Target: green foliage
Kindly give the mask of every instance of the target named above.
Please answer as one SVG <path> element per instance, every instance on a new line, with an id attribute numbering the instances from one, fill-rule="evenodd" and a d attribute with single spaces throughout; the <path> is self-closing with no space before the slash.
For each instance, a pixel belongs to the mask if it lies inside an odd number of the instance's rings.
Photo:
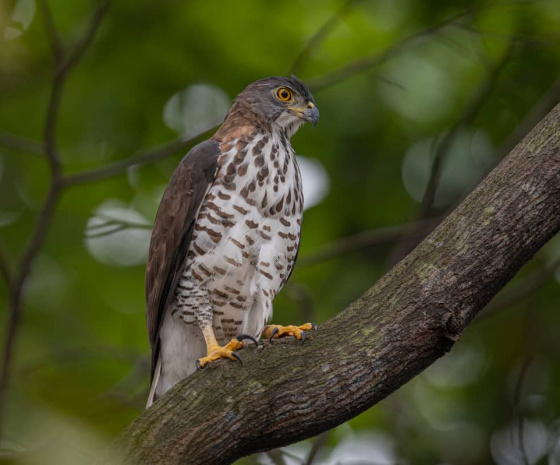
<path id="1" fill-rule="evenodd" d="M 163 117 L 167 102 L 177 93 L 171 115 L 189 131 L 197 121 L 197 104 L 209 125 L 223 117 L 223 95 L 231 99 L 247 84 L 261 77 L 294 73 L 321 89 L 313 94 L 322 117 L 317 128 L 305 127 L 292 140 L 297 153 L 320 161 L 331 179 L 326 197 L 306 212 L 300 254 L 302 262 L 321 246 L 357 232 L 415 221 L 437 147 L 450 128 L 459 127 L 448 152 L 444 154 L 441 180 L 430 216 L 442 215 L 467 192 L 524 132 L 526 118 L 542 116 L 560 97 L 560 10 L 555 0 L 500 2 L 393 0 L 337 2 L 312 0 L 263 2 L 143 1 L 112 3 L 94 40 L 70 75 L 62 99 L 56 133 L 64 174 L 80 173 L 132 157 L 136 152 L 175 139 L 183 126 Z M 133 167 L 112 178 L 66 188 L 24 291 L 24 320 L 18 332 L 3 424 L 3 448 L 25 452 L 21 464 L 84 464 L 142 410 L 148 387 L 148 346 L 144 316 L 144 265 L 150 225 L 164 187 L 185 149 L 153 164 Z M 558 303 L 560 271 L 555 274 L 560 244 L 555 240 L 504 291 L 524 291 L 512 301 L 505 296 L 472 325 L 450 354 L 381 404 L 331 432 L 315 463 L 342 463 L 353 456 L 385 464 L 402 463 L 505 464 L 560 463 L 560 364 Z M 52 57 L 40 8 L 33 0 L 19 0 L 0 7 L 0 155 L 0 243 L 14 269 L 37 221 L 50 176 L 44 156 L 17 150 L 1 134 L 8 133 L 42 141 L 47 102 L 52 83 Z M 275 301 L 275 323 L 325 322 L 360 295 L 387 271 L 404 247 L 397 239 L 388 244 L 366 247 L 312 265 L 296 267 L 290 284 Z M 50 8 L 65 47 L 70 49 L 87 27 L 91 2 L 50 1 Z M 328 73 L 365 57 L 383 56 L 387 58 L 359 73 L 349 72 L 339 78 Z M 306 457 L 311 441 L 288 448 L 286 454 Z M 109 235 L 119 224 L 104 225 L 107 217 L 136 224 Z M 8 312 L 8 289 L 2 281 L 0 307 L 5 318 Z M 325 23 L 327 27 L 308 50 L 305 45 Z M 481 100 L 476 100 L 489 79 L 494 81 Z M 468 116 L 466 108 L 477 101 L 475 114 Z M 530 290 L 522 287 L 537 275 Z M 284 456 L 285 463 L 301 463 Z"/>

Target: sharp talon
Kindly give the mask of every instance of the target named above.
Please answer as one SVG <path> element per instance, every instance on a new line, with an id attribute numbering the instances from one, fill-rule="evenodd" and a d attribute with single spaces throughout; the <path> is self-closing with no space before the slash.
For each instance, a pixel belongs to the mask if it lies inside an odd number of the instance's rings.
<path id="1" fill-rule="evenodd" d="M 196 366 L 197 370 L 199 370 L 203 368 L 200 364 L 200 361 L 198 360 L 196 360 Z"/>
<path id="2" fill-rule="evenodd" d="M 301 331 L 301 340 L 302 344 L 304 343 L 306 339 L 306 335 L 305 331 Z"/>
<path id="3" fill-rule="evenodd" d="M 318 325 L 314 323 L 311 323 L 313 330 L 316 331 L 318 330 Z"/>
<path id="4" fill-rule="evenodd" d="M 233 352 L 232 351 L 231 355 L 240 362 L 241 365 L 243 363 L 241 358 L 237 353 Z"/>
<path id="5" fill-rule="evenodd" d="M 242 334 L 236 338 L 237 340 L 241 341 L 245 339 L 251 340 L 255 345 L 256 346 L 258 347 L 258 342 L 255 338 L 251 336 L 246 334 Z"/>
<path id="6" fill-rule="evenodd" d="M 276 326 L 273 330 L 269 339 L 269 342 L 272 341 L 272 340 L 274 337 L 279 331 L 279 330 Z"/>

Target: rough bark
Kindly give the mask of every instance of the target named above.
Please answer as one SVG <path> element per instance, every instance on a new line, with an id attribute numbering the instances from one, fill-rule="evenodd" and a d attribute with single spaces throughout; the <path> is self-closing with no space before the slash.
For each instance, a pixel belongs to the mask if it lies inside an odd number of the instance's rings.
<path id="1" fill-rule="evenodd" d="M 560 104 L 535 128 L 433 233 L 364 295 L 333 319 L 321 325 L 318 332 L 311 334 L 304 346 L 294 341 L 274 341 L 258 349 L 243 349 L 244 365 L 221 361 L 183 381 L 145 412 L 124 431 L 111 452 L 101 463 L 128 464 L 225 464 L 245 455 L 299 441 L 339 425 L 369 408 L 415 376 L 448 351 L 474 317 L 514 275 L 560 228 Z"/>

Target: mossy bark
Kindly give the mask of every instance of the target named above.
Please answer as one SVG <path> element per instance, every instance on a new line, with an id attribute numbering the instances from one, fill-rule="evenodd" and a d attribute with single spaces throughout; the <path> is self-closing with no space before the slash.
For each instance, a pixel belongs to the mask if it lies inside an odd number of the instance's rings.
<path id="1" fill-rule="evenodd" d="M 227 464 L 242 456 L 302 440 L 339 425 L 374 405 L 415 376 L 448 351 L 474 317 L 515 274 L 560 229 L 560 105 L 553 110 L 429 237 L 359 299 L 333 319 L 321 325 L 318 332 L 310 334 L 305 344 L 287 340 L 264 343 L 261 349 L 242 349 L 243 366 L 228 361 L 215 363 L 180 383 L 128 427 L 118 439 L 112 450 L 100 463 L 127 464 Z"/>

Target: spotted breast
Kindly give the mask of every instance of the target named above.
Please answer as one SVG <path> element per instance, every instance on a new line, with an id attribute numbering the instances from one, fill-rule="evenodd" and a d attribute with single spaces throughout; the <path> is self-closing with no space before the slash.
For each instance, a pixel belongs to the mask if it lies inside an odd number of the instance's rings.
<path id="1" fill-rule="evenodd" d="M 179 360 L 179 364 L 167 363 L 166 370 L 173 384 L 195 370 L 195 361 L 205 354 L 205 342 L 197 327 L 198 320 L 211 319 L 218 343 L 223 344 L 239 334 L 249 334 L 257 338 L 272 315 L 272 301 L 287 280 L 293 268 L 299 245 L 303 206 L 303 193 L 299 168 L 293 150 L 286 137 L 280 134 L 267 135 L 256 131 L 220 144 L 219 168 L 215 180 L 200 209 L 187 255 L 188 263 L 176 288 L 176 297 L 163 324 L 162 333 L 170 332 L 169 344 L 162 344 L 162 352 L 179 351 L 182 357 L 168 356 L 168 360 Z M 183 329 L 185 339 L 190 339 L 188 344 L 177 343 L 174 320 L 181 320 L 192 327 Z"/>

